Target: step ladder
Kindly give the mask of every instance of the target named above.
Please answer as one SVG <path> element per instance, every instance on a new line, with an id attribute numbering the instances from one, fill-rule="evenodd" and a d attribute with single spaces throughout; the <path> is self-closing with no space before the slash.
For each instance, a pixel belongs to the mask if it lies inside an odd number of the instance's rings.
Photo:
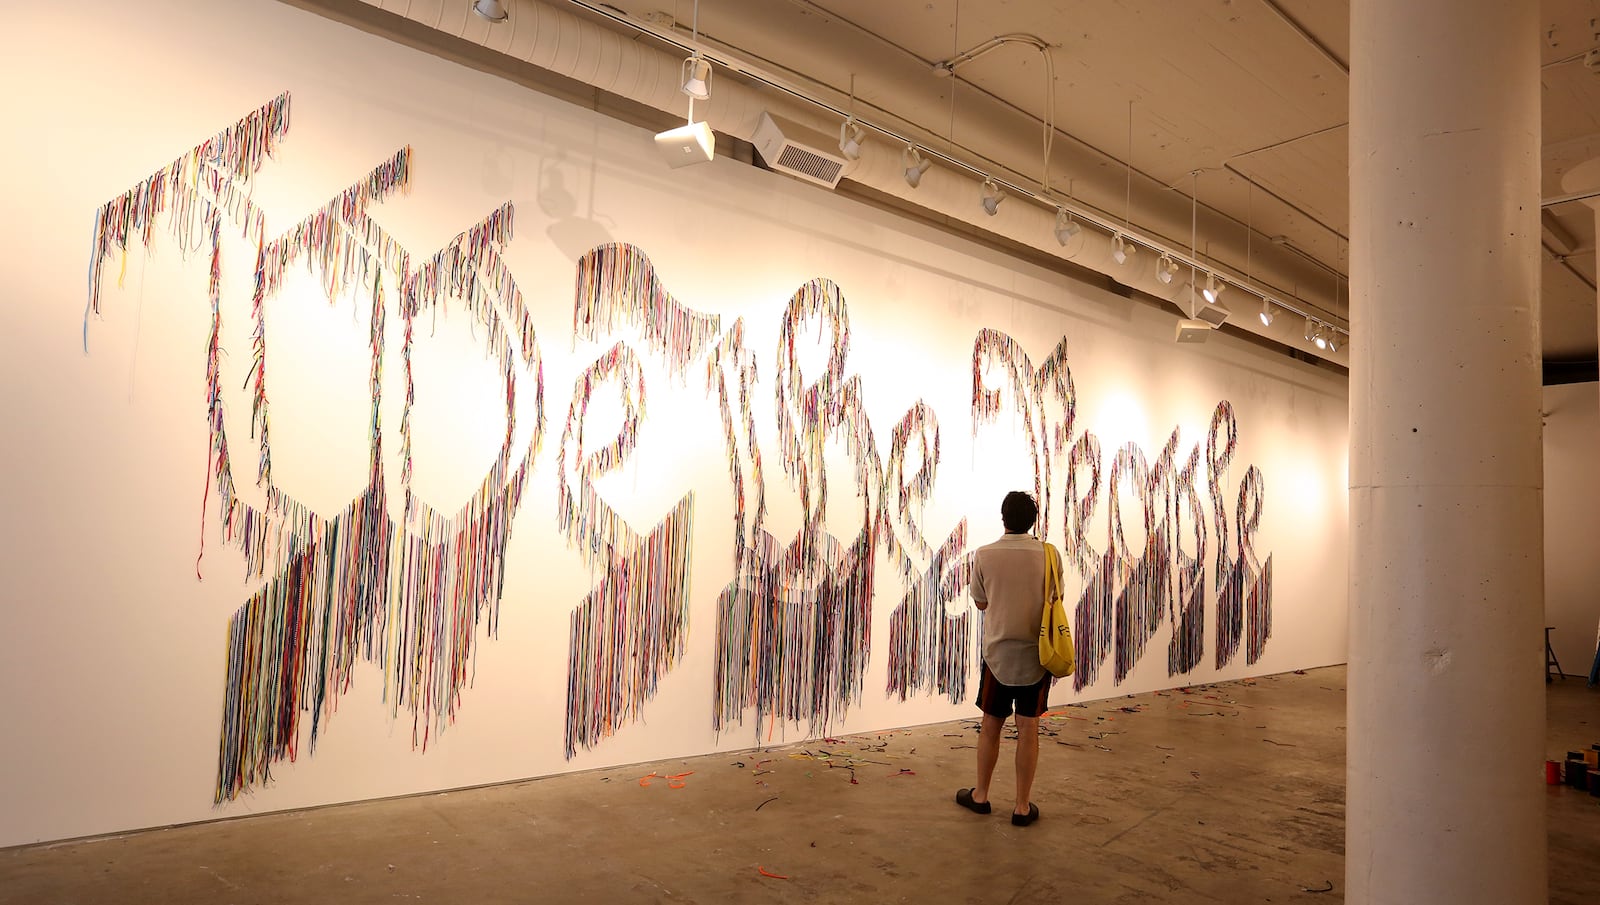
<path id="1" fill-rule="evenodd" d="M 1565 676 L 1553 650 L 1550 639 L 1550 634 L 1554 627 L 1546 625 L 1545 630 L 1546 662 L 1546 683 L 1554 682 L 1554 677 L 1559 677 L 1564 680 Z"/>
<path id="2" fill-rule="evenodd" d="M 1595 656 L 1588 679 L 1588 686 L 1592 688 L 1600 684 L 1600 626 L 1597 626 L 1596 651 Z"/>

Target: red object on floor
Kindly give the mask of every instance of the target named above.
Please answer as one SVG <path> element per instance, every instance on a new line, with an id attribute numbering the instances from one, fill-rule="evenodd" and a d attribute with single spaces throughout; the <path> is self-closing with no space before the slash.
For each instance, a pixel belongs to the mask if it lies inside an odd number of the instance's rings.
<path id="1" fill-rule="evenodd" d="M 1545 764 L 1546 770 L 1546 781 L 1547 785 L 1560 785 L 1562 781 L 1562 768 L 1559 762 L 1551 760 L 1547 760 Z"/>

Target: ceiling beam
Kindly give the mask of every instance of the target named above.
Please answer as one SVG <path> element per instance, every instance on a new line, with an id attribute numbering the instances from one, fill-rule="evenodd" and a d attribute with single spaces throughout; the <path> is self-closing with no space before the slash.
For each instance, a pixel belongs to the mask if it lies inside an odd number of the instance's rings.
<path id="1" fill-rule="evenodd" d="M 1587 200 L 1600 197 L 1600 188 L 1596 188 L 1553 197 L 1542 201 L 1542 207 L 1547 208 L 1571 202 Z"/>
<path id="2" fill-rule="evenodd" d="M 1590 292 L 1600 291 L 1595 282 L 1591 280 L 1581 270 L 1577 269 L 1569 259 L 1569 255 L 1562 253 L 1556 249 L 1552 248 L 1549 242 L 1541 241 L 1541 247 L 1552 262 L 1558 264 L 1587 287 Z"/>
<path id="3" fill-rule="evenodd" d="M 1286 23 L 1303 39 L 1340 70 L 1345 76 L 1349 76 L 1349 65 L 1274 0 L 1260 0 L 1264 5 Z"/>
<path id="4" fill-rule="evenodd" d="M 1341 122 L 1292 137 L 1280 140 L 1267 145 L 1234 154 L 1226 159 L 1225 163 L 1245 157 L 1281 148 L 1287 145 L 1318 136 L 1340 129 L 1348 127 L 1349 122 Z"/>
<path id="5" fill-rule="evenodd" d="M 1579 250 L 1579 242 L 1566 227 L 1562 224 L 1553 212 L 1547 207 L 1541 211 L 1541 225 L 1549 241 L 1546 247 L 1554 246 L 1553 250 L 1564 256 L 1573 254 Z"/>

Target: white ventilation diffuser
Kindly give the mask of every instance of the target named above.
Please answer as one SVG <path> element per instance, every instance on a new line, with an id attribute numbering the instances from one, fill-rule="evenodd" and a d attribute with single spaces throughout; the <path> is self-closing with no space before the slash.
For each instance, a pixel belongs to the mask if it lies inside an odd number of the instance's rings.
<path id="1" fill-rule="evenodd" d="M 1203 322 L 1211 328 L 1219 327 L 1231 317 L 1231 310 L 1219 302 L 1206 302 L 1201 294 L 1190 284 L 1185 284 L 1173 298 L 1179 307 L 1193 320 Z"/>
<path id="2" fill-rule="evenodd" d="M 671 168 L 676 168 L 710 161 L 714 158 L 715 140 L 714 133 L 706 122 L 694 122 L 655 135 L 655 145 Z"/>
<path id="3" fill-rule="evenodd" d="M 1215 327 L 1221 326 L 1231 315 L 1231 311 L 1219 303 L 1210 303 L 1199 306 L 1194 314 L 1195 318 L 1206 322 Z"/>
<path id="4" fill-rule="evenodd" d="M 837 186 L 847 162 L 836 150 L 837 142 L 829 136 L 786 119 L 763 112 L 751 141 L 769 168 L 831 189 Z"/>
<path id="5" fill-rule="evenodd" d="M 1177 322 L 1175 337 L 1175 341 L 1179 343 L 1198 343 L 1205 342 L 1215 328 L 1208 322 L 1197 319 L 1182 319 Z"/>

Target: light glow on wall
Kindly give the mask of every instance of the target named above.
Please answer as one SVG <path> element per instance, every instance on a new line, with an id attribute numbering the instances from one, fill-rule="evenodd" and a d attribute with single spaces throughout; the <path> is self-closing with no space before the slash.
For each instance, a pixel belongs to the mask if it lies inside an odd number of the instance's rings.
<path id="1" fill-rule="evenodd" d="M 1147 449 L 1151 445 L 1149 421 L 1144 401 L 1130 390 L 1123 388 L 1113 388 L 1088 415 L 1088 428 L 1100 437 L 1103 448 L 1114 449 L 1126 442 L 1134 442 Z"/>

